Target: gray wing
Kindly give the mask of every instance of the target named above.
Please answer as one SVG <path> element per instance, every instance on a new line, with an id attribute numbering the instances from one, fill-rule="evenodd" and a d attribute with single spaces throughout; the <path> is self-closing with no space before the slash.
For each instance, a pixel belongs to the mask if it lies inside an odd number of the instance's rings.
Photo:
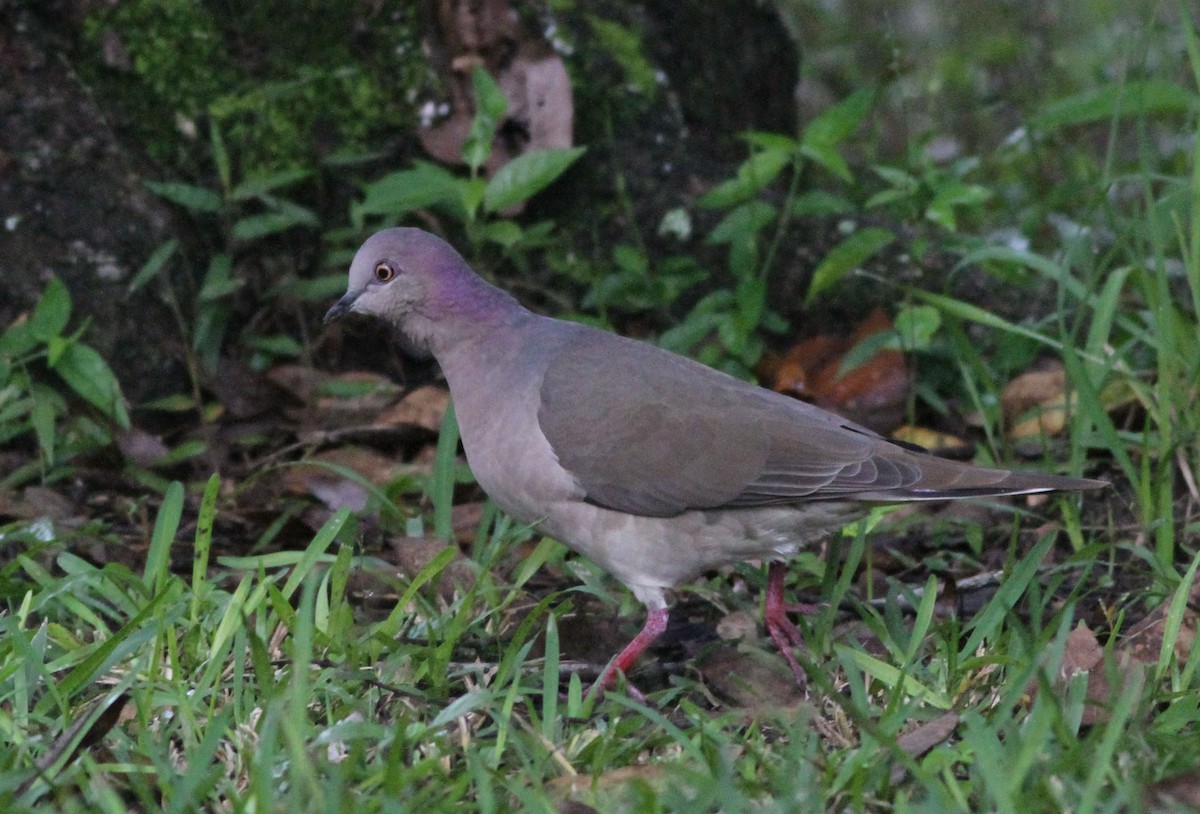
<path id="1" fill-rule="evenodd" d="M 550 356 L 540 391 L 539 423 L 560 464 L 576 478 L 590 502 L 632 514 L 666 517 L 691 509 L 735 508 L 826 499 L 897 490 L 921 480 L 921 468 L 904 459 L 906 452 L 868 431 L 825 411 L 751 385 L 654 346 L 579 326 Z M 880 454 L 881 448 L 901 452 L 900 459 Z"/>

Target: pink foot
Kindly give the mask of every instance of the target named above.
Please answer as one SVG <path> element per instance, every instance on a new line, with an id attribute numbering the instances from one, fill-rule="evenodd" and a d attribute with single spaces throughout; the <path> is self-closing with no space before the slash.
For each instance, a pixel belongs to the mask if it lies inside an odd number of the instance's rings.
<path id="1" fill-rule="evenodd" d="M 769 564 L 767 589 L 765 597 L 764 620 L 767 631 L 791 669 L 798 683 L 805 683 L 805 675 L 794 654 L 792 648 L 800 646 L 802 642 L 800 631 L 788 617 L 789 610 L 811 613 L 816 607 L 802 604 L 790 605 L 784 601 L 783 591 L 786 572 L 785 566 L 782 562 L 774 561 Z"/>
<path id="2" fill-rule="evenodd" d="M 642 629 L 635 637 L 606 667 L 589 690 L 589 694 L 599 699 L 607 689 L 611 688 L 615 682 L 618 672 L 627 674 L 635 662 L 644 652 L 666 629 L 670 613 L 665 607 L 648 610 L 646 621 Z M 645 696 L 631 684 L 627 684 L 628 693 L 641 702 L 645 702 Z"/>

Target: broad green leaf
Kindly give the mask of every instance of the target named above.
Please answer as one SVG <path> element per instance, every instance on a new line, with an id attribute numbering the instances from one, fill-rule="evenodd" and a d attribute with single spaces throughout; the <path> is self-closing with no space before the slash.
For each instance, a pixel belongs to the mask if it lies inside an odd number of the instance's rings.
<path id="1" fill-rule="evenodd" d="M 52 366 L 65 382 L 81 397 L 98 408 L 111 418 L 123 429 L 128 429 L 130 425 L 123 395 L 116 377 L 99 353 L 89 346 L 73 340 L 65 348 Z"/>
<path id="2" fill-rule="evenodd" d="M 483 205 L 485 210 L 492 213 L 498 212 L 529 199 L 549 185 L 576 161 L 586 151 L 584 147 L 533 151 L 517 157 L 499 169 L 486 185 L 483 195 Z"/>
<path id="3" fill-rule="evenodd" d="M 697 201 L 697 205 L 703 208 L 727 208 L 747 201 L 772 182 L 792 160 L 793 154 L 789 151 L 770 149 L 757 152 L 740 165 L 734 178 L 719 184 L 707 192 Z"/>
<path id="4" fill-rule="evenodd" d="M 272 287 L 271 292 L 272 296 L 285 296 L 305 301 L 322 301 L 341 295 L 346 290 L 347 276 L 343 271 L 335 274 L 322 275 L 311 279 L 297 280 L 293 279 L 281 280 L 279 284 Z"/>
<path id="5" fill-rule="evenodd" d="M 158 247 L 130 282 L 127 292 L 131 294 L 139 290 L 158 275 L 166 265 L 168 260 L 178 247 L 178 240 L 170 239 Z"/>
<path id="6" fill-rule="evenodd" d="M 70 295 L 65 285 L 58 277 L 52 277 L 36 306 L 29 322 L 29 328 L 34 337 L 44 342 L 60 335 L 68 323 L 72 306 Z"/>
<path id="7" fill-rule="evenodd" d="M 145 181 L 145 186 L 158 196 L 194 212 L 211 213 L 216 213 L 221 210 L 223 203 L 221 196 L 215 192 L 206 188 L 179 182 L 159 182 Z"/>
<path id="8" fill-rule="evenodd" d="M 837 149 L 838 145 L 857 129 L 869 111 L 875 96 L 874 89 L 861 89 L 822 113 L 805 128 L 801 138 L 801 154 L 824 167 L 846 181 L 852 180 L 852 172 Z"/>
<path id="9" fill-rule="evenodd" d="M 261 175 L 244 180 L 231 191 L 230 196 L 232 200 L 247 200 L 277 189 L 293 185 L 310 177 L 313 172 L 305 169 L 292 169 Z"/>
<path id="10" fill-rule="evenodd" d="M 814 190 L 802 194 L 796 197 L 792 204 L 791 214 L 799 216 L 826 216 L 844 214 L 854 210 L 854 206 L 849 200 L 825 191 Z"/>
<path id="11" fill-rule="evenodd" d="M 311 226 L 315 225 L 317 218 L 310 213 L 307 217 L 295 212 L 270 212 L 261 214 L 248 216 L 238 220 L 232 227 L 232 235 L 235 240 L 248 242 L 285 231 L 297 226 Z"/>
<path id="12" fill-rule="evenodd" d="M 487 71 L 477 65 L 472 72 L 472 81 L 474 92 L 476 110 L 462 152 L 463 161 L 470 167 L 474 175 L 487 160 L 491 152 L 496 132 L 508 108 L 508 102 L 498 85 Z"/>
<path id="13" fill-rule="evenodd" d="M 806 307 L 818 296 L 836 284 L 846 274 L 890 244 L 896 239 L 894 233 L 887 229 L 876 227 L 869 227 L 853 233 L 831 250 L 817 267 L 805 299 Z"/>
<path id="14" fill-rule="evenodd" d="M 935 194 L 925 213 L 925 217 L 951 231 L 956 231 L 955 208 L 976 205 L 984 202 L 991 197 L 991 191 L 985 187 L 973 184 L 965 184 L 957 180 L 951 180 L 939 185 L 936 189 Z"/>
<path id="15" fill-rule="evenodd" d="M 706 237 L 706 242 L 711 244 L 730 243 L 748 237 L 752 237 L 777 216 L 777 207 L 765 201 L 751 200 L 730 210 Z"/>
<path id="16" fill-rule="evenodd" d="M 39 398 L 36 387 L 32 394 L 34 398 L 33 404 L 30 414 L 31 423 L 47 465 L 52 466 L 55 462 L 55 422 L 57 415 L 52 399 Z"/>
<path id="17" fill-rule="evenodd" d="M 364 187 L 364 200 L 353 208 L 356 219 L 366 215 L 402 216 L 416 210 L 431 207 L 442 203 L 457 202 L 460 198 L 460 188 L 465 180 L 444 169 L 425 162 L 416 162 L 413 169 L 392 173 Z"/>
<path id="18" fill-rule="evenodd" d="M 257 350 L 276 356 L 299 357 L 303 352 L 303 348 L 294 338 L 284 335 L 275 335 L 273 336 L 250 336 L 242 338 L 242 342 Z"/>
<path id="19" fill-rule="evenodd" d="M 865 88 L 854 92 L 845 99 L 824 111 L 805 127 L 801 137 L 801 147 L 816 145 L 832 145 L 840 143 L 855 131 L 865 118 L 876 96 L 873 88 Z"/>
<path id="20" fill-rule="evenodd" d="M 232 258 L 228 253 L 219 253 L 212 258 L 208 266 L 198 298 L 201 303 L 211 303 L 236 291 L 241 285 L 241 281 L 231 278 Z"/>
<path id="21" fill-rule="evenodd" d="M 740 138 L 752 146 L 762 150 L 770 150 L 788 153 L 795 152 L 799 146 L 799 142 L 791 137 L 777 133 L 758 131 L 747 131 L 740 134 Z"/>
<path id="22" fill-rule="evenodd" d="M 1032 126 L 1045 130 L 1083 123 L 1107 121 L 1117 117 L 1138 117 L 1151 114 L 1172 113 L 1186 113 L 1197 108 L 1197 95 L 1186 87 L 1165 80 L 1151 79 L 1120 84 L 1110 84 L 1051 102 L 1033 119 Z"/>
<path id="23" fill-rule="evenodd" d="M 908 351 L 921 350 L 927 348 L 941 325 L 941 316 L 939 311 L 931 305 L 906 305 L 899 310 L 894 321 L 895 330 L 901 341 L 904 349 Z"/>
<path id="24" fill-rule="evenodd" d="M 485 241 L 499 245 L 506 249 L 510 249 L 524 237 L 524 231 L 519 224 L 511 220 L 498 220 L 483 225 L 479 231 L 479 236 Z"/>
<path id="25" fill-rule="evenodd" d="M 30 352 L 40 344 L 38 339 L 30 329 L 30 322 L 28 318 L 14 322 L 0 334 L 0 357 L 7 357 L 12 358 L 22 356 Z"/>

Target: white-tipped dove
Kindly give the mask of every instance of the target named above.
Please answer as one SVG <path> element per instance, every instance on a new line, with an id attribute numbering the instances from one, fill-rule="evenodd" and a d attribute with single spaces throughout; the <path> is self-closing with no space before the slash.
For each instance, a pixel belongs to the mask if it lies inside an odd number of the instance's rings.
<path id="1" fill-rule="evenodd" d="M 803 675 L 791 648 L 800 644 L 800 633 L 787 616 L 782 561 L 867 512 L 872 504 L 1020 494 L 1102 487 L 1102 481 L 981 468 L 938 458 L 916 447 L 898 444 L 829 412 L 739 380 L 654 346 L 578 324 L 536 315 L 474 273 L 458 253 L 440 238 L 412 227 L 378 231 L 361 246 L 350 267 L 348 292 L 324 316 L 327 323 L 353 311 L 387 320 L 436 357 L 448 381 L 468 461 L 481 487 L 503 510 L 595 561 L 625 584 L 648 609 L 645 627 L 607 666 L 595 685 L 603 691 L 666 629 L 668 614 L 665 591 L 715 566 L 750 559 L 770 560 L 765 607 L 765 626 L 799 680 Z"/>

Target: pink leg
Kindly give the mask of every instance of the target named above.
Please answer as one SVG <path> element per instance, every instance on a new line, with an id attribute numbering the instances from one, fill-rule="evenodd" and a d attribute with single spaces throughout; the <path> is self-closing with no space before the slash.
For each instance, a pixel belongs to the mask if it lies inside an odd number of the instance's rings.
<path id="1" fill-rule="evenodd" d="M 803 612 L 812 610 L 811 606 L 803 605 L 791 606 L 785 602 L 783 593 L 786 570 L 785 564 L 776 560 L 769 564 L 767 588 L 765 598 L 764 620 L 768 633 L 788 663 L 798 683 L 805 683 L 805 675 L 791 648 L 801 646 L 802 640 L 800 632 L 787 616 L 789 609 L 797 609 Z"/>
<path id="2" fill-rule="evenodd" d="M 667 607 L 648 610 L 647 618 L 643 628 L 635 637 L 607 666 L 590 689 L 589 694 L 601 695 L 614 684 L 618 672 L 627 673 L 636 661 L 644 652 L 667 628 L 669 613 Z M 630 685 L 629 692 L 640 700 L 645 700 L 640 692 Z"/>

